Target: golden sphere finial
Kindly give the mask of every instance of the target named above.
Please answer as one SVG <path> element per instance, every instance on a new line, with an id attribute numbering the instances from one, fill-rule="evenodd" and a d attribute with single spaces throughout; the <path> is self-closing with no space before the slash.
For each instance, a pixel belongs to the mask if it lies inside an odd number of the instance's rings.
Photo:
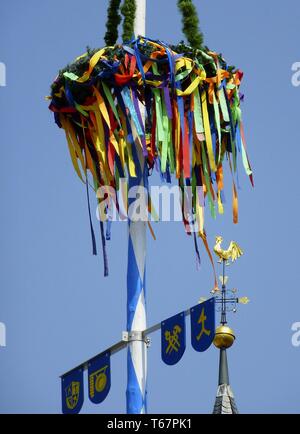
<path id="1" fill-rule="evenodd" d="M 235 336 L 233 330 L 229 327 L 225 325 L 220 325 L 216 330 L 215 337 L 213 342 L 215 346 L 219 349 L 226 349 L 230 348 L 233 344 L 235 340 Z"/>

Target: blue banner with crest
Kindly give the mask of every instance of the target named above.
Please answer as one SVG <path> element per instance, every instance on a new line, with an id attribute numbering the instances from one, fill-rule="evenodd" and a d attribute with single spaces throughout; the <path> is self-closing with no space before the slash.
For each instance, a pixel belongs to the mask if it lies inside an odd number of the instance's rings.
<path id="1" fill-rule="evenodd" d="M 196 351 L 200 352 L 204 352 L 210 347 L 213 342 L 215 335 L 215 298 L 213 298 L 192 308 L 191 309 L 191 340 L 192 346 Z"/>
<path id="2" fill-rule="evenodd" d="M 162 360 L 168 365 L 174 365 L 179 362 L 185 352 L 186 344 L 185 314 L 183 312 L 166 320 L 161 323 L 161 350 Z"/>
<path id="3" fill-rule="evenodd" d="M 106 398 L 110 390 L 111 384 L 110 352 L 108 352 L 91 360 L 88 365 L 88 377 L 89 395 L 89 399 L 95 404 L 99 404 L 103 402 Z"/>
<path id="4" fill-rule="evenodd" d="M 84 400 L 83 377 L 83 368 L 79 368 L 66 375 L 61 378 L 62 394 L 62 412 L 65 414 L 78 414 L 82 407 Z"/>

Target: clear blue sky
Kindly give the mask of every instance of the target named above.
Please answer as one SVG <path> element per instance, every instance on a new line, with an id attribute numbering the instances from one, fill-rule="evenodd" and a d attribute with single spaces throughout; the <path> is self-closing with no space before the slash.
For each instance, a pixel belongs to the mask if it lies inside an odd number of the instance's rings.
<path id="1" fill-rule="evenodd" d="M 108 1 L 90 0 L 84 9 L 79 0 L 12 0 L 2 3 L 0 21 L 0 60 L 7 66 L 7 86 L 0 88 L 1 185 L 0 300 L 0 320 L 7 326 L 7 348 L 0 348 L 0 412 L 60 412 L 60 374 L 104 349 L 119 338 L 126 325 L 126 276 L 127 224 L 114 224 L 109 250 L 110 277 L 104 280 L 101 257 L 92 257 L 85 191 L 72 168 L 63 133 L 54 124 L 44 98 L 58 70 L 84 51 L 86 46 L 102 47 Z M 245 255 L 229 270 L 230 284 L 252 300 L 250 305 L 240 307 L 238 313 L 230 317 L 230 323 L 237 335 L 235 346 L 228 352 L 231 382 L 240 412 L 299 412 L 300 350 L 291 345 L 291 324 L 300 320 L 300 294 L 297 274 L 299 247 L 299 162 L 300 152 L 299 107 L 300 89 L 291 85 L 291 64 L 300 60 L 299 45 L 300 4 L 298 0 L 279 2 L 256 0 L 245 2 L 196 0 L 207 45 L 212 49 L 223 53 L 228 62 L 241 68 L 245 73 L 242 89 L 246 96 L 243 111 L 250 156 L 255 173 L 256 188 L 253 192 L 245 176 L 241 174 L 240 209 L 240 225 L 233 227 L 229 206 L 225 215 L 212 222 L 207 215 L 207 227 L 211 243 L 215 235 L 222 234 L 228 242 L 233 238 L 245 249 Z M 147 284 L 148 292 L 148 321 L 150 325 L 195 304 L 201 296 L 206 296 L 211 287 L 211 269 L 203 250 L 201 271 L 196 271 L 193 244 L 180 223 L 161 223 L 155 226 L 157 241 L 148 240 Z M 194 352 L 189 343 L 185 356 L 176 367 L 168 367 L 160 360 L 160 335 L 155 334 L 149 354 L 149 412 L 203 413 L 212 411 L 217 386 L 218 352 L 213 348 L 203 355 Z M 181 40 L 181 27 L 175 1 L 148 0 L 147 36 L 173 42 Z M 112 359 L 112 389 L 108 398 L 101 406 L 94 406 L 86 400 L 82 412 L 117 413 L 125 411 L 126 355 L 124 351 Z"/>

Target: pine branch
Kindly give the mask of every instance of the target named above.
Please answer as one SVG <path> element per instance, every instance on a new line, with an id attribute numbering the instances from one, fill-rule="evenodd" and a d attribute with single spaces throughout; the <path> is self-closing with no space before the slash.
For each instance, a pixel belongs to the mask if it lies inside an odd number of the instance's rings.
<path id="1" fill-rule="evenodd" d="M 192 1 L 193 0 L 178 0 L 178 7 L 182 15 L 183 32 L 192 48 L 199 49 L 203 46 L 204 38 L 202 33 L 199 27 L 199 20 L 196 8 Z"/>
<path id="2" fill-rule="evenodd" d="M 108 9 L 108 17 L 106 26 L 107 30 L 104 39 L 107 46 L 112 46 L 116 44 L 118 37 L 118 27 L 121 21 L 121 16 L 119 12 L 121 1 L 122 0 L 110 0 L 110 3 Z"/>
<path id="3" fill-rule="evenodd" d="M 130 41 L 134 35 L 134 29 L 136 10 L 136 1 L 134 0 L 124 0 L 124 2 L 121 8 L 121 12 L 124 17 L 123 28 L 123 41 L 126 42 Z"/>

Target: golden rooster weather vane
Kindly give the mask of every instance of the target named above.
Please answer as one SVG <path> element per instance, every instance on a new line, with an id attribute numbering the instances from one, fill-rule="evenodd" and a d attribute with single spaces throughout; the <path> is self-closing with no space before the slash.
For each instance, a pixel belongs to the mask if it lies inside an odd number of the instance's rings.
<path id="1" fill-rule="evenodd" d="M 230 258 L 233 262 L 237 260 L 237 259 L 243 255 L 243 252 L 239 245 L 236 242 L 232 241 L 231 242 L 228 249 L 226 250 L 222 249 L 221 246 L 223 239 L 221 236 L 217 236 L 216 239 L 216 243 L 214 247 L 214 251 L 215 253 L 220 259 L 219 263 L 222 263 L 222 261 L 226 261 L 227 265 Z"/>
<path id="2" fill-rule="evenodd" d="M 230 265 L 229 260 L 233 262 L 235 261 L 243 255 L 243 252 L 241 248 L 235 241 L 231 241 L 228 249 L 226 250 L 222 249 L 221 245 L 224 239 L 220 236 L 216 236 L 216 243 L 214 249 L 215 254 L 220 258 L 219 263 L 222 263 L 223 272 L 220 279 L 222 286 L 221 294 L 217 295 L 220 290 L 213 290 L 212 292 L 215 296 L 216 303 L 219 303 L 221 306 L 220 310 L 221 312 L 221 323 L 223 326 L 227 323 L 226 312 L 231 311 L 236 312 L 236 308 L 237 304 L 248 304 L 249 302 L 248 297 L 236 297 L 236 289 L 228 290 L 226 286 L 229 277 L 225 275 L 225 269 L 226 265 Z M 228 294 L 232 294 L 229 297 Z"/>

